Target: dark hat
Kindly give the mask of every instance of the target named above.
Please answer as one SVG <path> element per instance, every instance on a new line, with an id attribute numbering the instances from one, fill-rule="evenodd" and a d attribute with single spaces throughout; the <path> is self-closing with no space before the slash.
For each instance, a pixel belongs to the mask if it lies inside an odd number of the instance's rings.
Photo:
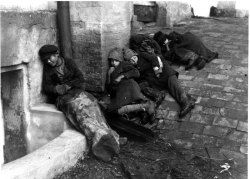
<path id="1" fill-rule="evenodd" d="M 158 33 L 155 33 L 153 38 L 161 47 L 163 44 L 166 40 L 166 39 L 170 39 L 167 37 L 169 36 L 165 34 L 160 31 L 156 32 Z"/>
<path id="2" fill-rule="evenodd" d="M 123 49 L 123 51 L 124 55 L 123 53 L 125 61 L 129 61 L 132 57 L 138 55 L 136 52 L 131 49 Z"/>
<path id="3" fill-rule="evenodd" d="M 114 59 L 118 61 L 123 61 L 123 56 L 122 49 L 120 48 L 116 47 L 114 48 L 109 52 L 108 59 Z"/>
<path id="4" fill-rule="evenodd" d="M 45 45 L 40 48 L 39 53 L 40 56 L 42 60 L 44 60 L 50 56 L 50 55 L 59 53 L 59 49 L 54 45 L 48 45 L 50 44 L 46 45 Z"/>

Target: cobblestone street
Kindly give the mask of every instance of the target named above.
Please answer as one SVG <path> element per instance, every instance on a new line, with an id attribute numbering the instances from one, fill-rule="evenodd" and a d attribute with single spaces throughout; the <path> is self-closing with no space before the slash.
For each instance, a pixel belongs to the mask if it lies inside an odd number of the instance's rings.
<path id="1" fill-rule="evenodd" d="M 173 30 L 182 33 L 189 31 L 200 37 L 206 46 L 210 49 L 219 53 L 219 58 L 214 60 L 206 65 L 202 70 L 198 71 L 194 68 L 186 72 L 183 66 L 173 66 L 180 74 L 179 79 L 182 85 L 192 96 L 197 98 L 196 105 L 193 111 L 183 119 L 178 119 L 178 105 L 170 95 L 166 96 L 165 100 L 159 108 L 158 113 L 160 120 L 157 127 L 160 131 L 160 138 L 166 141 L 171 141 L 188 149 L 200 149 L 206 156 L 216 159 L 233 159 L 238 166 L 242 167 L 246 172 L 247 160 L 248 108 L 248 19 L 231 18 L 211 19 L 202 19 L 195 18 L 182 22 L 173 28 Z M 165 33 L 169 33 L 171 29 L 163 29 L 147 27 L 140 32 L 148 34 L 157 32 L 159 30 Z M 247 178 L 245 173 L 238 178 Z"/>

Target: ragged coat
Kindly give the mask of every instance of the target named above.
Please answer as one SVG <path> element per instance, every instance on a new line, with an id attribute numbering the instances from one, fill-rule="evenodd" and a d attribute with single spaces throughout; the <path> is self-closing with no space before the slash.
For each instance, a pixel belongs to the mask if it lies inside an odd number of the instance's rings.
<path id="1" fill-rule="evenodd" d="M 128 62 L 122 61 L 115 69 L 111 74 L 110 77 L 110 82 L 108 85 L 108 92 L 110 93 L 111 97 L 111 101 L 109 107 L 108 105 L 108 110 L 111 111 L 118 109 L 123 106 L 134 103 L 139 103 L 146 100 L 145 96 L 141 93 L 141 90 L 138 84 L 134 79 L 134 78 L 138 78 L 140 76 L 139 72 L 132 64 Z M 119 83 L 115 82 L 115 79 L 121 75 L 125 76 Z"/>
<path id="2" fill-rule="evenodd" d="M 150 87 L 162 90 L 166 89 L 167 81 L 169 77 L 175 75 L 178 77 L 178 72 L 173 69 L 168 63 L 167 61 L 163 60 L 162 61 L 163 65 L 162 72 L 159 77 L 156 76 L 153 70 L 154 67 L 159 67 L 159 64 L 158 59 L 156 55 L 151 55 L 145 52 L 141 52 L 138 56 L 138 61 L 136 66 L 140 73 L 140 82 L 146 81 L 149 83 Z"/>
<path id="3" fill-rule="evenodd" d="M 57 93 L 56 86 L 57 85 L 67 84 L 69 86 L 73 89 L 80 89 L 85 90 L 84 78 L 82 73 L 78 68 L 73 60 L 74 59 L 70 59 L 64 58 L 64 70 L 63 68 L 64 75 L 60 78 L 59 78 L 55 69 L 56 68 L 50 67 L 51 66 L 45 64 L 43 69 L 43 73 L 42 90 L 48 97 L 49 103 L 55 103 L 57 97 L 61 96 Z"/>
<path id="4" fill-rule="evenodd" d="M 206 47 L 199 37 L 190 32 L 187 32 L 183 34 L 178 33 L 174 31 L 168 35 L 168 39 L 171 40 L 170 45 L 169 43 L 170 51 L 167 52 L 165 46 L 161 45 L 162 49 L 162 53 L 167 60 L 174 61 L 173 57 L 174 58 L 179 58 L 180 61 L 186 61 L 185 57 L 188 53 L 193 52 L 204 59 L 206 62 L 210 62 L 210 61 L 218 56 L 218 53 L 212 51 Z"/>

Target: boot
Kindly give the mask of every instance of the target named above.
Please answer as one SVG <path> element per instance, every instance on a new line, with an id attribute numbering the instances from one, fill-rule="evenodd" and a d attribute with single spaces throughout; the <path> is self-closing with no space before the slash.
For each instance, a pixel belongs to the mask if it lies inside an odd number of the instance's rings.
<path id="1" fill-rule="evenodd" d="M 149 121 L 149 114 L 146 112 L 142 112 L 140 117 L 141 117 L 140 123 L 143 125 L 147 124 Z"/>
<path id="2" fill-rule="evenodd" d="M 185 70 L 188 70 L 192 68 L 196 62 L 197 61 L 197 57 L 196 59 L 192 58 L 190 60 L 189 58 L 189 63 L 188 64 L 185 68 Z"/>
<path id="3" fill-rule="evenodd" d="M 179 118 L 182 118 L 183 117 L 193 109 L 195 105 L 195 101 L 191 99 L 191 95 L 189 98 L 188 96 L 190 95 L 183 94 L 182 97 L 181 109 L 179 114 Z"/>
<path id="4" fill-rule="evenodd" d="M 202 58 L 198 58 L 196 66 L 197 70 L 200 70 L 204 68 L 206 64 L 206 61 Z"/>
<path id="5" fill-rule="evenodd" d="M 190 69 L 196 64 L 199 57 L 196 53 L 192 52 L 194 53 L 189 53 L 189 54 L 186 58 L 190 59 L 188 60 L 188 64 L 185 68 L 185 70 L 189 70 Z"/>

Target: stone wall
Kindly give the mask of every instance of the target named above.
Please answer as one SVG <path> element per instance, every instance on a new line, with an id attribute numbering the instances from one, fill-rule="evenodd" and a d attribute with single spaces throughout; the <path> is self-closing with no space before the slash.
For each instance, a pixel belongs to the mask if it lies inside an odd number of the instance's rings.
<path id="1" fill-rule="evenodd" d="M 108 53 L 112 48 L 117 47 L 122 47 L 127 44 L 130 34 L 130 24 L 132 13 L 132 4 L 129 2 L 113 2 L 91 1 L 87 2 L 88 1 L 83 1 L 79 2 L 70 2 L 70 15 L 72 31 L 72 41 L 73 57 L 77 64 L 84 74 L 86 82 L 86 89 L 90 91 L 100 92 L 104 90 L 105 83 L 106 77 L 106 72 L 108 67 L 108 63 L 107 59 Z"/>
<path id="2" fill-rule="evenodd" d="M 29 96 L 29 102 L 30 106 L 45 100 L 41 93 L 42 71 L 43 68 L 40 60 L 38 54 L 40 47 L 45 44 L 57 44 L 56 12 L 26 12 L 6 11 L 2 11 L 1 14 L 1 67 L 16 66 L 14 65 L 26 64 L 28 69 L 28 74 L 27 78 L 28 80 L 29 94 L 25 94 Z"/>
<path id="3" fill-rule="evenodd" d="M 32 11 L 32 6 L 28 6 L 28 9 L 18 5 L 12 6 L 8 4 L 1 5 L 1 74 L 1 87 L 2 117 L 3 115 L 1 130 L 4 130 L 4 142 L 0 141 L 4 148 L 5 162 L 9 162 L 21 157 L 27 153 L 26 139 L 30 136 L 26 133 L 30 122 L 29 108 L 37 103 L 43 102 L 47 99 L 41 93 L 42 73 L 43 67 L 38 55 L 38 52 L 41 46 L 45 44 L 57 44 L 56 13 L 55 9 L 48 8 L 48 4 L 45 3 L 44 6 L 37 7 Z"/>
<path id="4" fill-rule="evenodd" d="M 156 1 L 159 11 L 158 10 L 157 25 L 160 26 L 168 26 L 172 27 L 174 24 L 191 17 L 193 15 L 191 9 L 191 7 L 189 3 L 174 1 Z"/>

